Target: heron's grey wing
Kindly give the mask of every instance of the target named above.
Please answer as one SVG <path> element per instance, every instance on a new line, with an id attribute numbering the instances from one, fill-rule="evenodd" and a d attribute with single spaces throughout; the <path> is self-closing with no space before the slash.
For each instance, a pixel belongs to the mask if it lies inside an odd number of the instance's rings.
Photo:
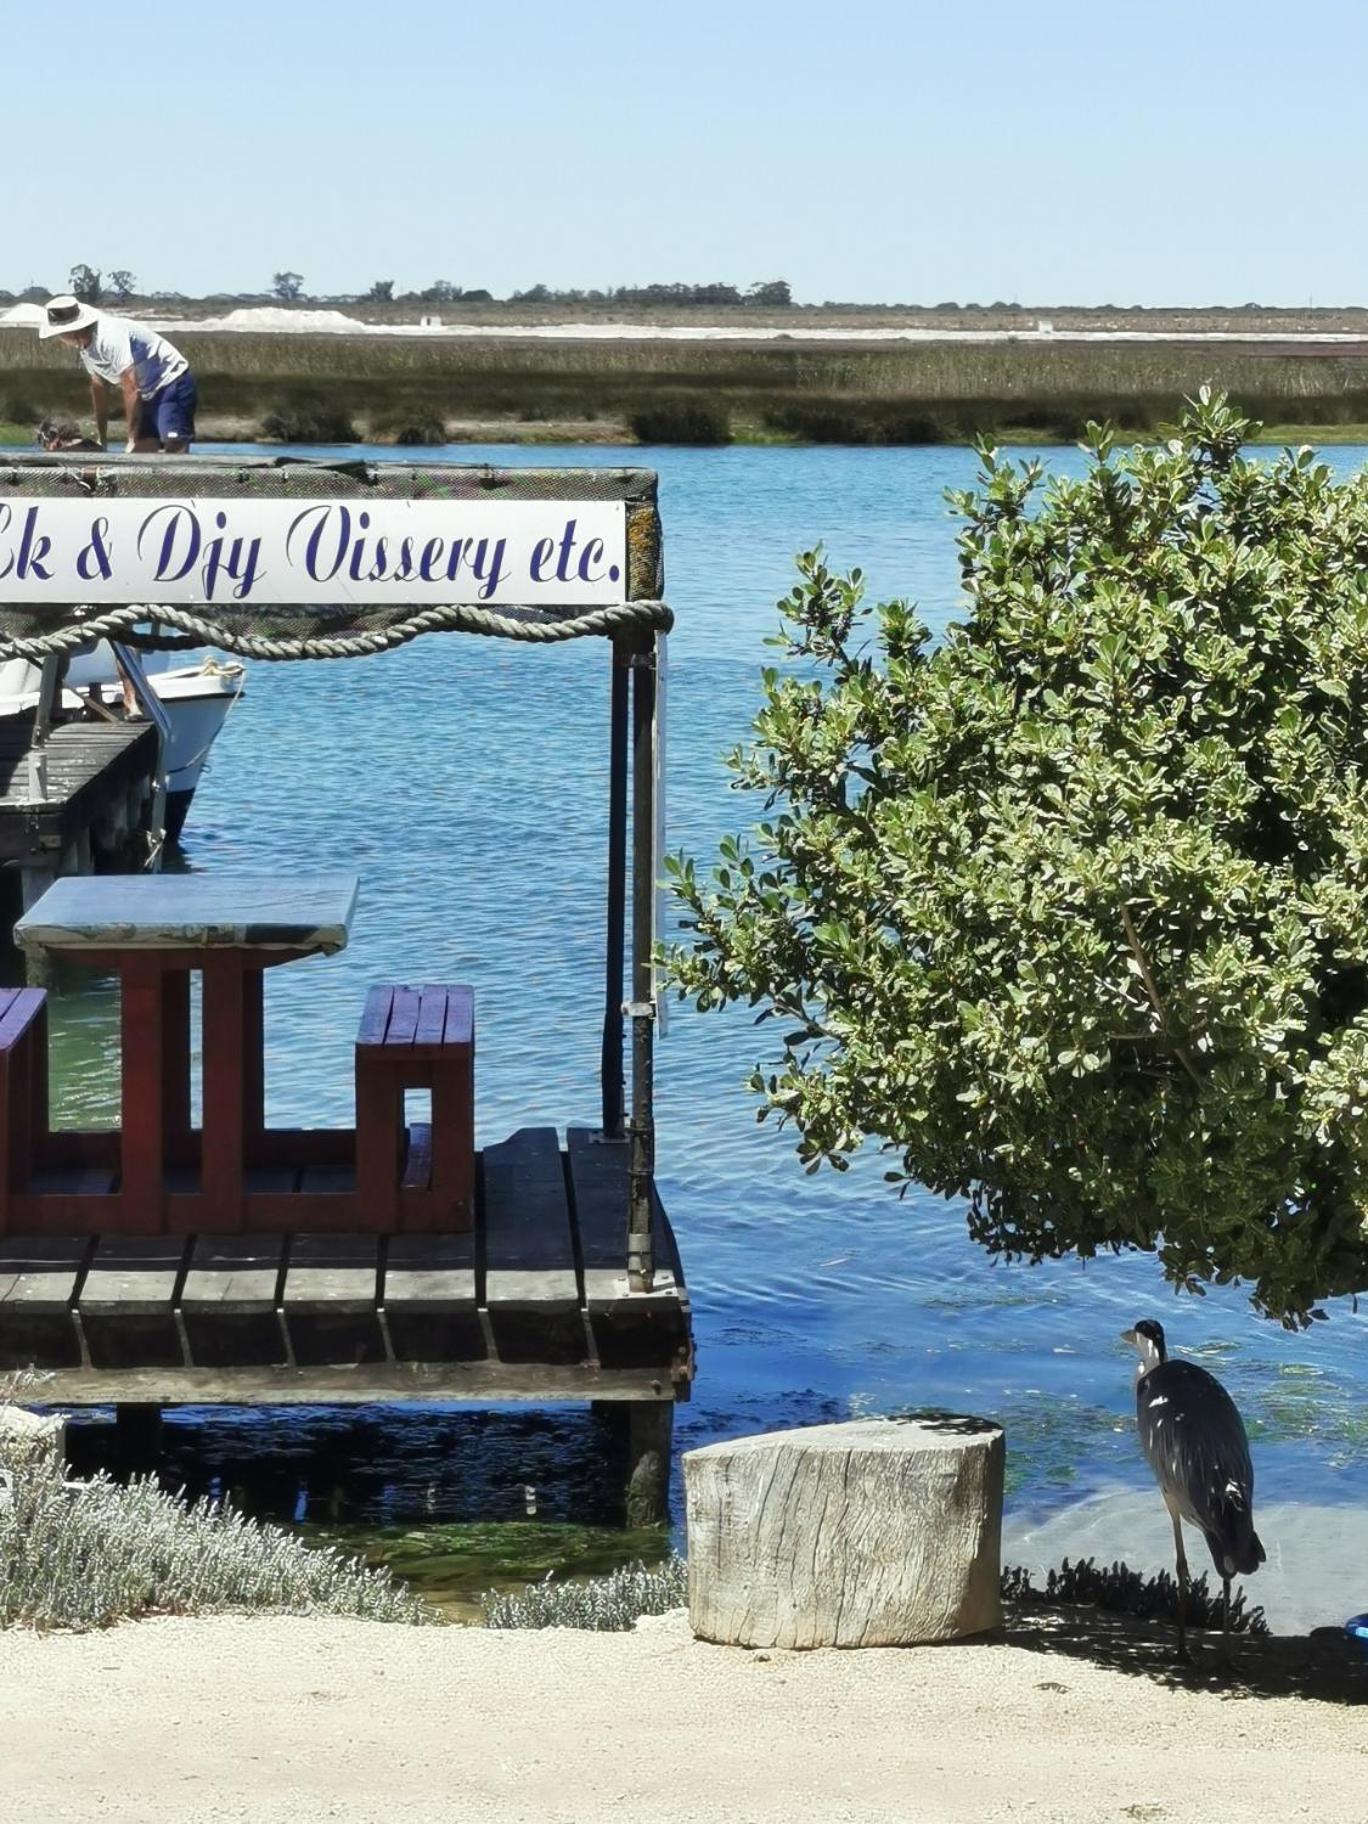
<path id="1" fill-rule="evenodd" d="M 1252 1501 L 1254 1476 L 1245 1429 L 1235 1404 L 1217 1379 L 1195 1364 L 1172 1360 L 1159 1366 L 1137 1382 L 1137 1412 L 1141 1444 L 1163 1491 L 1173 1499 L 1184 1517 L 1205 1530 L 1222 1526 L 1232 1491 L 1247 1505 Z"/>

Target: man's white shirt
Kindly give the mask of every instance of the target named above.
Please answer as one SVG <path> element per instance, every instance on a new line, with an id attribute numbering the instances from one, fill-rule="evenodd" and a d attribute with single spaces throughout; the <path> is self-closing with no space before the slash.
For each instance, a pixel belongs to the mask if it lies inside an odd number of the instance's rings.
<path id="1" fill-rule="evenodd" d="M 134 370 L 137 389 L 142 398 L 149 399 L 188 368 L 188 363 L 183 355 L 155 331 L 129 321 L 101 313 L 96 319 L 92 341 L 80 351 L 82 363 L 90 373 L 116 386 L 130 367 Z"/>

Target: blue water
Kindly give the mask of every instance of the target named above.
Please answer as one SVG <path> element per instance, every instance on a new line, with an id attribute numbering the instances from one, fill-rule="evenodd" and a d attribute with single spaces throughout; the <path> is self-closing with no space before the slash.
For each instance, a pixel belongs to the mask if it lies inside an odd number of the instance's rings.
<path id="1" fill-rule="evenodd" d="M 935 1403 L 992 1415 L 1007 1424 L 1012 1506 L 1038 1514 L 1106 1485 L 1150 1486 L 1133 1434 L 1132 1362 L 1116 1334 L 1141 1314 L 1160 1315 L 1175 1346 L 1219 1370 L 1251 1423 L 1261 1495 L 1324 1504 L 1368 1496 L 1368 1421 L 1363 1400 L 1366 1316 L 1341 1303 L 1308 1335 L 1289 1335 L 1253 1314 L 1238 1289 L 1177 1301 L 1148 1256 L 1028 1267 L 993 1265 L 968 1241 L 960 1208 L 924 1194 L 897 1200 L 872 1156 L 844 1175 L 804 1176 L 784 1135 L 757 1124 L 743 1081 L 767 1038 L 744 1013 L 700 1016 L 676 1005 L 659 1052 L 659 1182 L 680 1241 L 695 1310 L 699 1378 L 676 1432 L 681 1447 L 762 1428 Z M 352 1106 L 350 1040 L 366 986 L 377 978 L 473 980 L 479 1009 L 478 1118 L 481 1144 L 526 1123 L 594 1121 L 602 998 L 608 661 L 597 641 L 535 652 L 498 642 L 439 636 L 368 662 L 251 667 L 248 695 L 220 739 L 185 834 L 193 868 L 355 868 L 364 882 L 353 944 L 341 957 L 275 971 L 268 980 L 268 1111 L 275 1122 L 348 1123 Z M 942 491 L 971 482 L 976 460 L 967 449 L 730 448 L 726 450 L 460 447 L 453 460 L 654 466 L 660 473 L 669 599 L 678 617 L 670 643 L 669 844 L 704 856 L 757 811 L 730 791 L 722 755 L 746 735 L 793 553 L 820 540 L 836 565 L 862 565 L 874 595 L 913 597 L 936 628 L 956 610 L 954 529 Z M 426 1524 L 478 1512 L 515 1517 L 532 1482 L 544 1513 L 570 1514 L 597 1472 L 588 1421 L 523 1414 L 499 1434 L 420 1413 L 403 1420 L 371 1413 L 356 1421 L 315 1415 L 270 1419 L 207 1418 L 182 1440 L 189 1479 L 230 1482 L 253 1457 L 279 1477 L 278 1503 L 298 1515 Z M 114 1009 L 97 987 L 64 999 L 56 1025 L 73 1067 L 68 1104 L 89 1113 L 113 1101 Z M 322 1467 L 343 1423 L 364 1437 L 343 1477 Z M 1041 452 L 1054 469 L 1077 469 L 1078 451 Z M 1340 450 L 1336 465 L 1358 465 L 1368 452 Z"/>

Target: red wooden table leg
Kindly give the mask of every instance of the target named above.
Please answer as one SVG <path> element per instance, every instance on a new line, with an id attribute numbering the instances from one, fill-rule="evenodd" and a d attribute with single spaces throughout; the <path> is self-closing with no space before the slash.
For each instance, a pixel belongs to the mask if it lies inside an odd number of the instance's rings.
<path id="1" fill-rule="evenodd" d="M 117 1211 L 111 1198 L 110 1226 L 136 1232 L 161 1232 L 164 1226 L 164 1125 L 165 1091 L 162 1063 L 165 1030 L 163 1009 L 164 969 L 157 954 L 129 951 L 121 959 L 121 1036 L 122 1056 L 121 1189 Z"/>
<path id="2" fill-rule="evenodd" d="M 261 1164 L 261 1140 L 265 1128 L 264 1061 L 264 969 L 252 968 L 244 971 L 242 980 L 243 1014 L 242 1051 L 245 1145 L 245 1158 L 248 1165 Z"/>
<path id="3" fill-rule="evenodd" d="M 246 996 L 245 972 L 240 958 L 230 952 L 204 956 L 203 1046 L 202 1188 L 205 1202 L 204 1230 L 216 1232 L 240 1232 L 244 1226 L 244 1146 L 247 1110 L 243 1045 L 247 1021 L 244 1016 Z"/>

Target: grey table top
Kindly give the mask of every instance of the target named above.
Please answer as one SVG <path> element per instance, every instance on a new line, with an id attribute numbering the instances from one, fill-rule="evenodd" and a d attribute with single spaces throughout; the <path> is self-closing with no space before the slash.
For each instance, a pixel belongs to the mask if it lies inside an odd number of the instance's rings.
<path id="1" fill-rule="evenodd" d="M 358 891 L 357 877 L 345 874 L 304 875 L 286 879 L 276 876 L 190 874 L 180 875 L 66 877 L 57 880 L 13 927 L 16 941 L 30 951 L 77 951 L 81 949 L 236 948 L 334 953 L 346 946 Z"/>

